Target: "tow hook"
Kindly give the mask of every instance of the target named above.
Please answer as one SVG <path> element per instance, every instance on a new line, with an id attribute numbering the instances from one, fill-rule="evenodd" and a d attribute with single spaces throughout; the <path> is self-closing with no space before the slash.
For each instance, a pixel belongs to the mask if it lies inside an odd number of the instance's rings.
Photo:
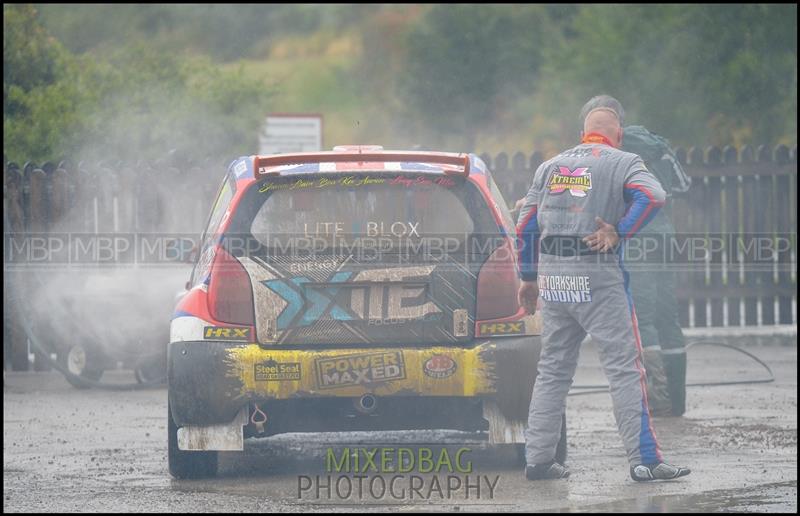
<path id="1" fill-rule="evenodd" d="M 256 429 L 259 434 L 265 433 L 264 426 L 268 419 L 266 413 L 263 412 L 256 403 L 253 403 L 254 409 L 251 416 L 250 421 L 256 428 Z"/>
<path id="2" fill-rule="evenodd" d="M 354 403 L 356 410 L 362 414 L 368 415 L 372 413 L 376 410 L 377 406 L 377 398 L 373 395 L 368 393 L 364 395 L 359 398 L 354 399 Z"/>

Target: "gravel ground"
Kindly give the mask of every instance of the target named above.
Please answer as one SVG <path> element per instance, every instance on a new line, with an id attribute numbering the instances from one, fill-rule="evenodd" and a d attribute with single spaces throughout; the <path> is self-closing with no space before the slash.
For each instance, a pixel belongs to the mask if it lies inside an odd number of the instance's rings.
<path id="1" fill-rule="evenodd" d="M 689 388 L 687 414 L 680 418 L 655 418 L 655 428 L 668 462 L 692 467 L 692 475 L 676 481 L 637 485 L 630 478 L 607 393 L 569 397 L 568 407 L 569 466 L 573 474 L 569 480 L 529 483 L 512 463 L 513 452 L 490 450 L 473 435 L 447 431 L 328 434 L 288 434 L 246 442 L 246 453 L 221 454 L 219 478 L 211 480 L 177 481 L 168 476 L 166 458 L 166 389 L 119 392 L 75 390 L 57 373 L 6 373 L 4 385 L 3 453 L 4 459 L 4 511 L 189 511 L 421 511 L 613 511 L 617 512 L 716 511 L 797 511 L 797 337 L 746 348 L 768 363 L 776 375 L 775 383 Z M 313 488 L 297 494 L 302 478 L 326 478 L 325 453 L 328 447 L 431 447 L 436 452 L 446 445 L 451 452 L 465 445 L 473 468 L 467 480 L 462 473 L 451 474 L 461 482 L 483 482 L 479 498 L 474 488 L 467 500 L 464 488 L 440 492 L 432 488 L 437 480 L 446 489 L 448 472 L 421 476 L 423 497 L 414 497 L 409 488 L 402 496 L 380 496 L 380 485 L 346 497 L 328 496 L 323 485 L 318 499 Z M 726 349 L 698 346 L 689 352 L 689 382 L 762 379 L 767 374 L 745 356 Z M 575 385 L 605 383 L 592 345 L 584 346 Z M 131 372 L 114 370 L 103 377 L 112 381 L 132 381 Z M 405 477 L 397 482 L 395 495 L 410 481 Z M 393 474 L 381 475 L 388 486 Z M 496 482 L 491 492 L 486 482 Z M 334 483 L 342 475 L 332 473 Z M 379 475 L 371 473 L 366 483 Z"/>

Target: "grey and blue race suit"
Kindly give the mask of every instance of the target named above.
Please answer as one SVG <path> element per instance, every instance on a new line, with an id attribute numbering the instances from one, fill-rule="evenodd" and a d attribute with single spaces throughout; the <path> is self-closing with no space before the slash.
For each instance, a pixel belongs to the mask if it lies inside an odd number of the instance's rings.
<path id="1" fill-rule="evenodd" d="M 537 170 L 519 216 L 517 228 L 520 276 L 525 281 L 538 280 L 543 320 L 543 345 L 531 402 L 526 438 L 526 457 L 528 464 L 542 464 L 554 460 L 567 398 L 577 364 L 580 345 L 588 332 L 597 347 L 610 387 L 616 421 L 631 465 L 663 462 L 648 407 L 639 333 L 620 246 L 610 252 L 593 252 L 581 239 L 598 229 L 596 216 L 614 225 L 621 239 L 630 238 L 653 218 L 665 201 L 665 193 L 657 180 L 647 169 L 639 156 L 618 150 L 603 135 L 589 134 L 581 144 L 543 163 Z"/>

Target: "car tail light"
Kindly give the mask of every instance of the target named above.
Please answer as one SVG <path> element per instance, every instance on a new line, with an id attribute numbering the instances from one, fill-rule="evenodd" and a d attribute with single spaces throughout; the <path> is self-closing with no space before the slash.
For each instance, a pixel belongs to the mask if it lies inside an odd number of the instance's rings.
<path id="1" fill-rule="evenodd" d="M 490 320 L 513 316 L 518 313 L 519 307 L 517 295 L 520 284 L 517 272 L 513 246 L 507 238 L 502 246 L 497 248 L 481 268 L 478 276 L 477 297 L 477 320 Z"/>
<path id="2" fill-rule="evenodd" d="M 212 266 L 208 289 L 208 296 L 209 312 L 214 319 L 221 322 L 240 325 L 254 325 L 254 310 L 252 290 L 249 276 L 243 266 L 223 248 L 219 246 Z"/>

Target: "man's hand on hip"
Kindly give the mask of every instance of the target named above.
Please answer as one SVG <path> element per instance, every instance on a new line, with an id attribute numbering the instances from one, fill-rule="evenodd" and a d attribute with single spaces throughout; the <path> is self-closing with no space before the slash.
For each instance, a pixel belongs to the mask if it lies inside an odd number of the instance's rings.
<path id="1" fill-rule="evenodd" d="M 532 315 L 535 313 L 539 292 L 537 281 L 522 281 L 518 293 L 518 301 L 528 314 Z"/>
<path id="2" fill-rule="evenodd" d="M 616 230 L 615 226 L 606 222 L 601 217 L 594 217 L 599 229 L 595 232 L 583 238 L 583 241 L 588 244 L 591 250 L 599 252 L 605 252 L 614 248 L 619 243 L 620 238 Z"/>

